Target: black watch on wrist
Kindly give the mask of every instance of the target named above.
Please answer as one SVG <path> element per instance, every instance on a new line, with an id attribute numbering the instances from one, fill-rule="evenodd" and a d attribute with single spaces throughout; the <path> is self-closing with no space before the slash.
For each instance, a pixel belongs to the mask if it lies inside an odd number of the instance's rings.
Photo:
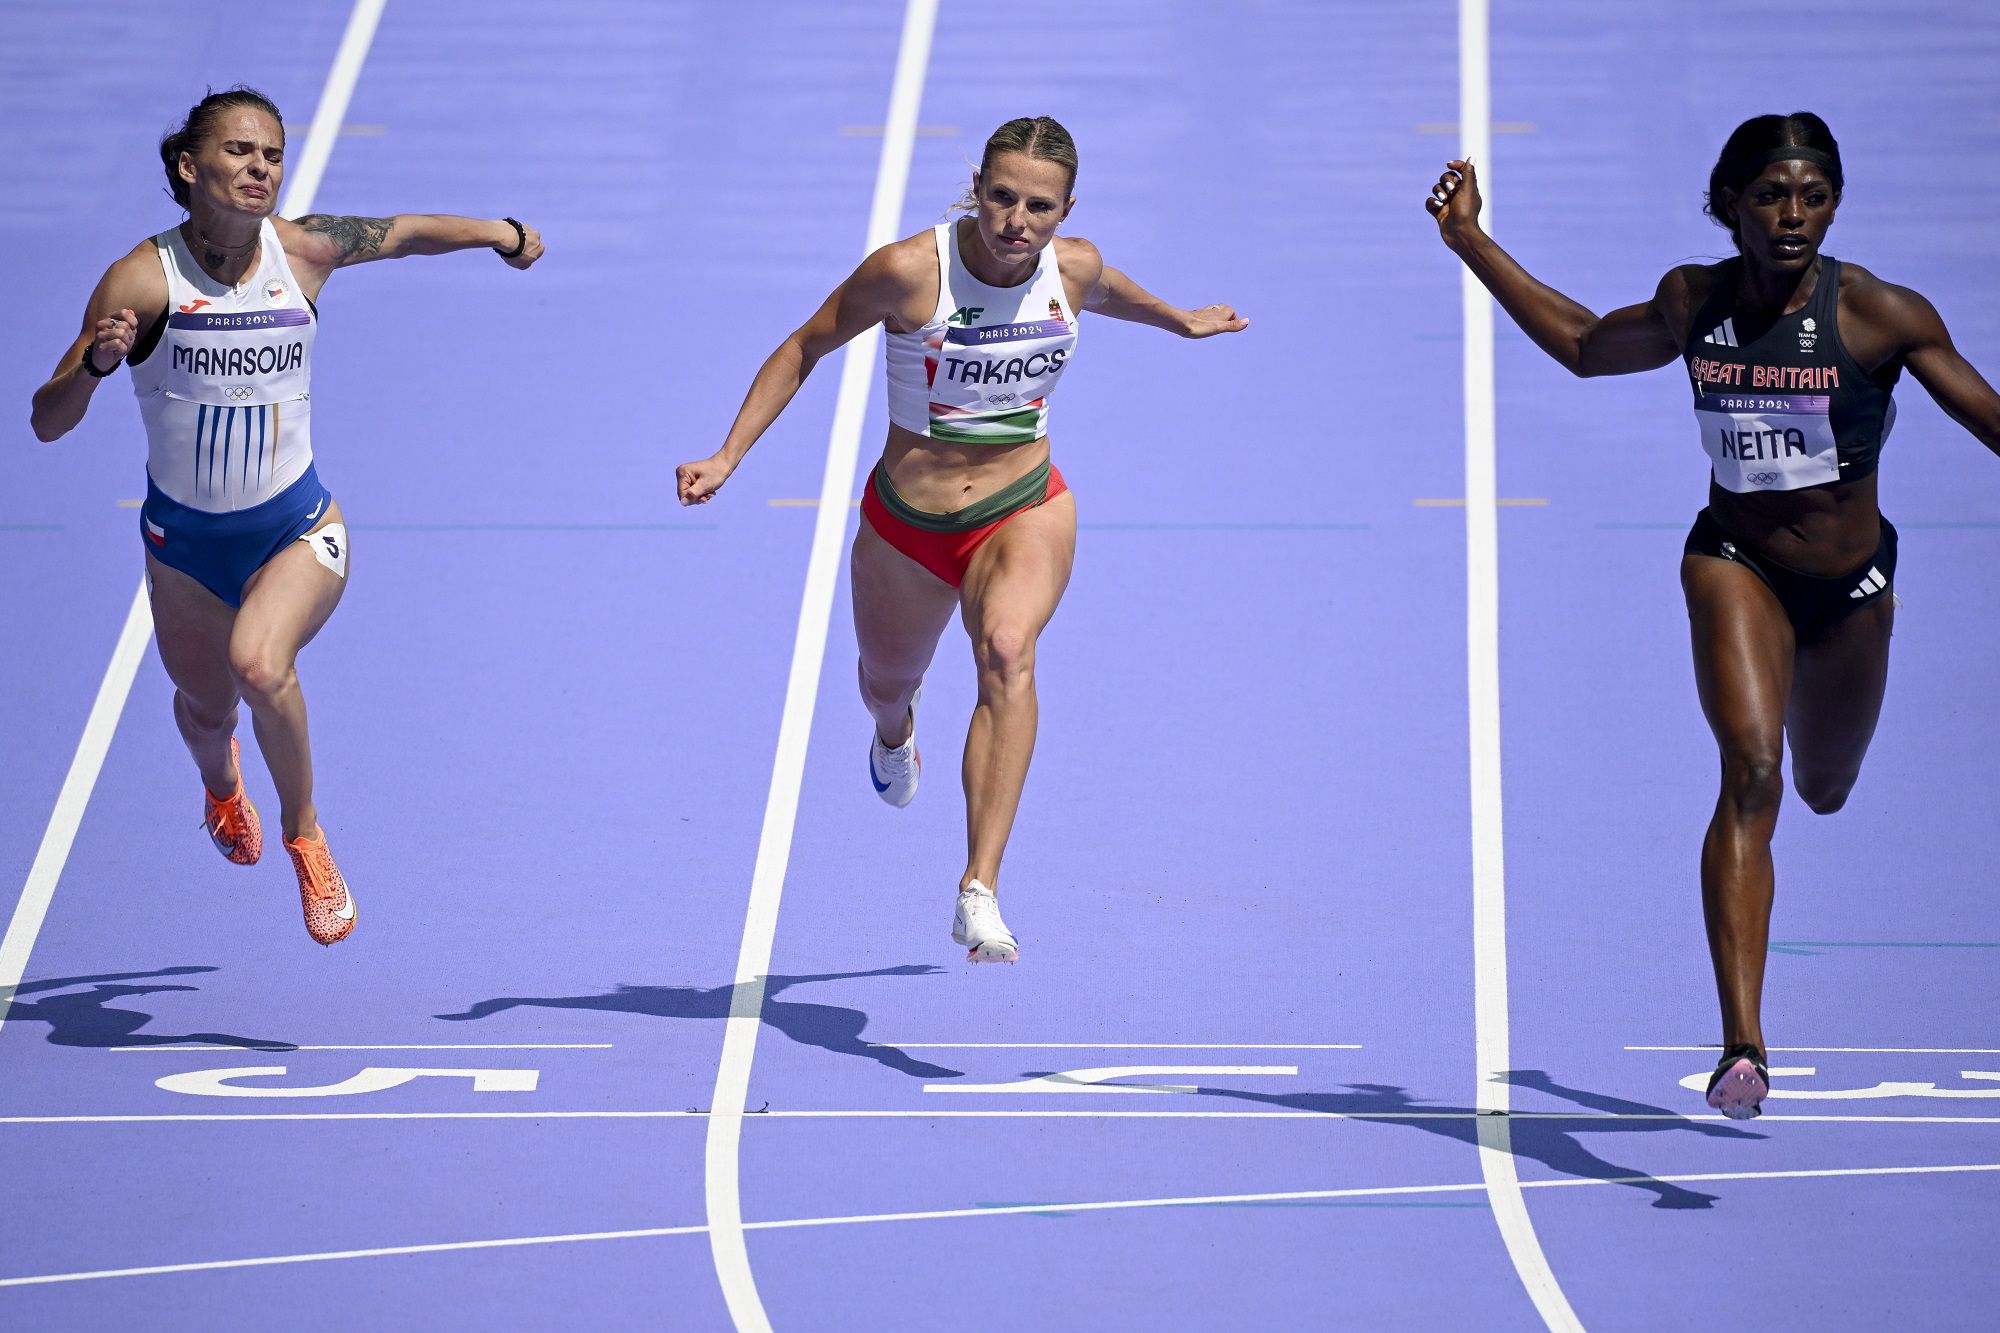
<path id="1" fill-rule="evenodd" d="M 496 253 L 504 259 L 509 259 L 520 256 L 525 249 L 526 241 L 526 230 L 522 223 L 511 217 L 504 217 L 502 220 L 513 226 L 517 236 L 516 246 L 510 251 L 494 247 Z"/>
<path id="2" fill-rule="evenodd" d="M 122 357 L 115 361 L 111 367 L 101 371 L 95 368 L 92 358 L 96 346 L 94 342 L 91 347 L 86 349 L 81 362 L 84 371 L 93 378 L 100 379 L 105 378 L 114 373 L 123 362 Z"/>

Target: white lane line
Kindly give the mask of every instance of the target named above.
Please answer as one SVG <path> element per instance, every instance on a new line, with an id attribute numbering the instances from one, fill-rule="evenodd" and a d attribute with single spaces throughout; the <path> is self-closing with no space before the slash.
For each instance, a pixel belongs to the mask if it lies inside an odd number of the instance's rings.
<path id="1" fill-rule="evenodd" d="M 1814 1053 L 1923 1054 L 2000 1054 L 1999 1048 L 1901 1048 L 1807 1047 L 1770 1047 L 1766 1054 Z M 1626 1051 L 1712 1053 L 1722 1049 L 1718 1044 L 1692 1046 L 1625 1046 Z"/>
<path id="2" fill-rule="evenodd" d="M 151 633 L 152 623 L 145 585 L 142 579 L 130 608 L 22 891 L 0 943 L 0 1027 L 4 1027 L 13 998 L 23 976 L 110 745 L 120 715 Z"/>
<path id="3" fill-rule="evenodd" d="M 780 901 L 786 874 L 849 509 L 845 501 L 855 492 L 857 456 L 881 329 L 875 325 L 846 345 L 779 734 L 705 1144 L 705 1207 L 716 1274 L 737 1330 L 770 1329 L 750 1266 L 742 1223 L 739 1179 L 741 1123 L 761 1017 Z M 864 248 L 868 254 L 897 237 L 939 0 L 907 0 Z"/>
<path id="4" fill-rule="evenodd" d="M 194 1045 L 131 1046 L 105 1048 L 114 1052 L 136 1052 L 203 1053 L 221 1056 L 252 1052 L 260 1053 L 308 1051 L 441 1050 L 584 1050 L 613 1049 L 612 1043 L 482 1043 L 414 1044 L 290 1045 L 275 1043 L 265 1047 Z"/>
<path id="5" fill-rule="evenodd" d="M 867 1042 L 871 1046 L 908 1050 L 915 1049 L 1070 1049 L 1093 1050 L 1151 1049 L 1172 1050 L 1362 1050 L 1359 1044 L 1298 1043 L 1157 1043 L 1013 1042 L 936 1042 L 926 1043 L 904 1042 Z"/>
<path id="6" fill-rule="evenodd" d="M 0 945 L 0 1028 L 4 1024 L 67 859 L 153 628 L 145 581 L 142 577 L 21 895 Z M 357 0 L 302 152 L 303 165 L 288 178 L 279 211 L 289 217 L 307 212 L 385 0 Z M 331 107 L 337 110 L 329 123 L 321 118 Z"/>
<path id="7" fill-rule="evenodd" d="M 786 1219 L 742 1224 L 748 1230 L 777 1230 L 884 1223 L 1209 1206 L 1230 1206 L 1475 1193 L 1489 1188 L 1481 1183 L 1356 1188 L 1080 1202 L 1049 1202 L 828 1217 Z M 503 1248 L 692 1235 L 709 1229 L 701 1225 L 677 1226 L 421 1244 L 2 1278 L 0 1288 L 317 1262 Z M 1790 1179 L 1812 1179 L 2000 1172 L 2000 1163 L 1820 1169 L 1762 1172 L 1726 1172 L 1677 1175 L 1547 1179 L 1523 1182 L 1522 1188 L 1563 1188 L 1664 1183 L 1679 1184 Z"/>
<path id="8" fill-rule="evenodd" d="M 1501 754 L 1495 398 L 1492 303 L 1471 269 L 1461 266 L 1464 401 L 1469 751 L 1473 893 L 1477 1101 L 1479 1158 L 1492 1210 L 1513 1266 L 1545 1324 L 1552 1330 L 1581 1332 L 1582 1326 L 1561 1289 L 1534 1230 L 1516 1170 L 1509 1117 L 1510 1071 Z M 1492 230 L 1492 187 L 1489 28 L 1487 0 L 1460 0 L 1458 15 L 1461 155 L 1481 170 L 1486 229 Z"/>
<path id="9" fill-rule="evenodd" d="M 733 1113 L 731 1118 L 812 1119 L 1252 1119 L 1401 1122 L 1471 1120 L 1488 1118 L 1470 1111 L 1346 1112 L 1289 1109 L 1266 1111 L 1230 1110 L 940 1109 L 802 1109 Z M 0 1125 L 94 1125 L 279 1121 L 584 1120 L 698 1120 L 721 1114 L 693 1109 L 349 1112 L 173 1113 L 0 1116 Z M 1758 1118 L 1759 1126 L 1777 1123 L 2000 1125 L 2000 1116 L 1954 1115 L 1830 1114 L 1767 1113 Z M 1732 1123 L 1716 1113 L 1684 1116 L 1672 1113 L 1515 1112 L 1512 1120 L 1593 1124 L 1599 1122 Z"/>
<path id="10" fill-rule="evenodd" d="M 309 213 L 349 106 L 352 94 L 387 0 L 356 0 L 311 122 L 303 149 L 286 177 L 286 198 L 278 208 L 279 216 L 293 219 Z"/>

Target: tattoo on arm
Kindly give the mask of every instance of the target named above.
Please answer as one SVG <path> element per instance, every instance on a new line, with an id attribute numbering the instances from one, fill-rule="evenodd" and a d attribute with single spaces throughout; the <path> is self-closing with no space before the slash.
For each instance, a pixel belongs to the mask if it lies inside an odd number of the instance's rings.
<path id="1" fill-rule="evenodd" d="M 314 214 L 299 219 L 298 224 L 302 230 L 325 235 L 340 248 L 340 266 L 359 262 L 376 257 L 392 227 L 392 219 L 370 217 Z"/>

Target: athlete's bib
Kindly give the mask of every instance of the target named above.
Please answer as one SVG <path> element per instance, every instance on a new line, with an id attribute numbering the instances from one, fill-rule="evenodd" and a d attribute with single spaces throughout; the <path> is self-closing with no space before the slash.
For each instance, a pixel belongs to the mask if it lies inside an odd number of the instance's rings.
<path id="1" fill-rule="evenodd" d="M 1839 480 L 1838 448 L 1829 414 L 1831 397 L 1820 395 L 1717 392 L 1712 389 L 1697 398 L 1696 415 L 1717 483 L 1731 492 L 1802 489 Z"/>
<path id="2" fill-rule="evenodd" d="M 909 333 L 890 332 L 885 340 L 891 421 L 902 428 L 944 442 L 1006 446 L 1029 443 L 1047 434 L 1048 403 L 1077 344 L 1077 321 L 1063 288 L 1054 242 L 1042 251 L 1031 279 L 1013 287 L 993 288 L 972 275 L 959 250 L 955 224 L 945 223 L 934 229 L 939 268 L 939 301 L 924 327 Z"/>

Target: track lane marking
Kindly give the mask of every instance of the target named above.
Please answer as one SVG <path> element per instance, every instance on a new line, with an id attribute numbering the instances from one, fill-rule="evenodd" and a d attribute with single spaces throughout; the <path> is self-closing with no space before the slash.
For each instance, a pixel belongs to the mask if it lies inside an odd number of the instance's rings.
<path id="1" fill-rule="evenodd" d="M 1169 1208 L 1276 1204 L 1322 1200 L 1437 1195 L 1486 1191 L 1489 1185 L 1482 1183 L 1394 1186 L 1080 1202 L 1055 1202 L 779 1220 L 743 1223 L 745 1230 L 775 1230 L 1046 1214 L 1053 1211 L 1080 1213 Z M 503 1248 L 691 1235 L 709 1230 L 700 1224 L 382 1247 L 2 1278 L 0 1288 L 131 1277 L 219 1271 L 266 1266 Z M 2000 1163 L 1814 1169 L 1762 1172 L 1720 1172 L 1677 1175 L 1547 1179 L 1521 1182 L 1521 1188 L 1570 1188 L 1655 1183 L 1681 1184 L 1790 1179 L 1816 1179 L 2000 1172 Z"/>
<path id="2" fill-rule="evenodd" d="M 1463 345 L 1469 767 L 1471 819 L 1476 1087 L 1478 1154 L 1493 1215 L 1514 1268 L 1544 1323 L 1556 1333 L 1581 1333 L 1582 1325 L 1561 1289 L 1533 1227 L 1517 1173 L 1510 1126 L 1509 1038 L 1502 774 L 1493 302 L 1469 267 L 1460 266 Z M 1487 0 L 1459 0 L 1458 37 L 1461 155 L 1489 176 L 1482 184 L 1491 230 L 1492 181 L 1489 19 Z"/>
<path id="3" fill-rule="evenodd" d="M 2000 1048 L 1935 1048 L 1777 1047 L 1769 1047 L 1767 1053 L 1805 1053 L 1820 1054 L 1829 1053 L 1902 1054 L 1968 1054 L 1991 1055 L 2000 1054 Z M 1722 1050 L 1718 1044 L 1686 1046 L 1625 1046 L 1625 1051 L 1706 1053 Z"/>
<path id="4" fill-rule="evenodd" d="M 21 894 L 0 944 L 0 1029 L 4 1026 L 100 772 L 153 628 L 145 580 L 142 576 Z M 297 169 L 288 177 L 279 213 L 290 218 L 308 212 L 386 0 L 356 0 L 322 93 Z"/>
<path id="5" fill-rule="evenodd" d="M 266 1121 L 593 1120 L 698 1120 L 729 1114 L 750 1119 L 1055 1119 L 1078 1118 L 1143 1119 L 1311 1119 L 1333 1121 L 1442 1121 L 1488 1119 L 1485 1113 L 1466 1111 L 1345 1112 L 1298 1109 L 1264 1111 L 1230 1110 L 941 1109 L 905 1108 L 767 1110 L 727 1113 L 690 1108 L 657 1108 L 636 1110 L 402 1111 L 365 1112 L 159 1113 L 52 1115 L 0 1115 L 0 1125 L 97 1125 Z M 2000 1125 L 2000 1116 L 1895 1114 L 1801 1114 L 1764 1113 L 1758 1123 L 1903 1124 Z M 1513 1112 L 1508 1117 L 1515 1121 L 1556 1122 L 1627 1122 L 1740 1124 L 1717 1114 L 1553 1112 Z"/>
<path id="6" fill-rule="evenodd" d="M 905 1049 L 1016 1049 L 1039 1050 L 1068 1049 L 1097 1050 L 1153 1049 L 1166 1050 L 1362 1050 L 1359 1044 L 1307 1043 L 1151 1043 L 1017 1042 L 868 1042 L 867 1045 Z"/>
<path id="7" fill-rule="evenodd" d="M 857 484 L 856 465 L 881 329 L 879 323 L 855 338 L 845 348 L 781 722 L 714 1091 L 704 1154 L 704 1200 L 713 1262 L 734 1326 L 746 1333 L 768 1333 L 770 1327 L 749 1262 L 740 1201 L 740 1136 L 783 887 L 790 854 L 849 508 Z M 939 0 L 907 0 L 863 252 L 867 254 L 897 239 Z"/>
<path id="8" fill-rule="evenodd" d="M 105 1048 L 112 1053 L 129 1053 L 133 1052 L 200 1053 L 221 1056 L 243 1053 L 288 1053 L 299 1051 L 506 1050 L 590 1050 L 613 1049 L 612 1043 L 492 1043 L 424 1044 L 295 1045 L 284 1043 L 272 1043 L 265 1046 L 214 1046 L 192 1045 L 126 1046 Z"/>

